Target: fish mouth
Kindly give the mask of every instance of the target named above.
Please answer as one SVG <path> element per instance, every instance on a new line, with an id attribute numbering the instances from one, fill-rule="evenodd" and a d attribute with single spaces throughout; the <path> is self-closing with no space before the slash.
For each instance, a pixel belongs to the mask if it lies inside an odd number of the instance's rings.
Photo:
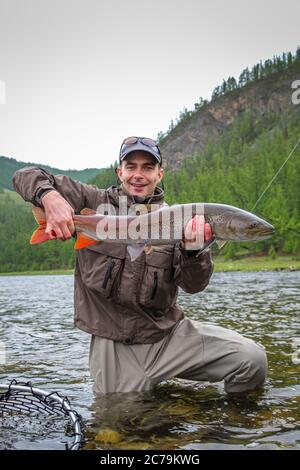
<path id="1" fill-rule="evenodd" d="M 270 224 L 269 226 L 262 230 L 262 234 L 270 236 L 274 235 L 275 231 L 275 227 Z"/>
<path id="2" fill-rule="evenodd" d="M 262 232 L 264 233 L 260 234 L 260 238 L 264 239 L 272 237 L 274 234 L 274 232 L 273 232 L 267 231 L 269 232 Z"/>
<path id="3" fill-rule="evenodd" d="M 275 232 L 275 228 L 273 226 L 273 228 L 262 230 L 257 231 L 254 235 L 255 236 L 259 239 L 264 239 L 269 238 L 273 236 Z"/>

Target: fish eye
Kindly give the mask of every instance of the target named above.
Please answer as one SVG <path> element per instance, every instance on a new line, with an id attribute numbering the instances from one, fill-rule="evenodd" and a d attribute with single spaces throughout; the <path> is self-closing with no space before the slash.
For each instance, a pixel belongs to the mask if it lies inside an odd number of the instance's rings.
<path id="1" fill-rule="evenodd" d="M 258 226 L 258 222 L 255 221 L 250 224 L 250 228 L 254 228 Z"/>

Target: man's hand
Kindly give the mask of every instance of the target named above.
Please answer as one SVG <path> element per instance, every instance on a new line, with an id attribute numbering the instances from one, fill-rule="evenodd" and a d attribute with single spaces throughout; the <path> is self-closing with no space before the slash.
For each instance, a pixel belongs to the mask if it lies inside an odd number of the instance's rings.
<path id="1" fill-rule="evenodd" d="M 196 215 L 191 219 L 190 219 L 186 226 L 185 231 L 184 248 L 187 250 L 197 250 L 201 249 L 204 243 L 205 242 L 213 238 L 212 230 L 209 223 L 205 223 L 205 219 L 203 215 Z"/>
<path id="2" fill-rule="evenodd" d="M 64 241 L 70 239 L 75 230 L 73 220 L 74 210 L 66 200 L 55 190 L 51 190 L 42 197 L 41 202 L 45 210 L 45 213 L 47 224 L 45 232 L 47 233 L 50 239 L 59 239 Z"/>

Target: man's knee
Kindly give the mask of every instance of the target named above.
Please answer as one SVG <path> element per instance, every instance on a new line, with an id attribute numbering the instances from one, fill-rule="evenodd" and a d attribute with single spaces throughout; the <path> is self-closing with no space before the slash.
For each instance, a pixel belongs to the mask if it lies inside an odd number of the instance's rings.
<path id="1" fill-rule="evenodd" d="M 251 390 L 260 387 L 264 384 L 266 377 L 268 368 L 266 352 L 263 346 L 255 343 L 251 340 L 246 340 L 241 346 L 236 358 L 237 367 L 234 373 L 229 376 L 225 382 L 225 388 L 227 392 L 242 392 Z"/>

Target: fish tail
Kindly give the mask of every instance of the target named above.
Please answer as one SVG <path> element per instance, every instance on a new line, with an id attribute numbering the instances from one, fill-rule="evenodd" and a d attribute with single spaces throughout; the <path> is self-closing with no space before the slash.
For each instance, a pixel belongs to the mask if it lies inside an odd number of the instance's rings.
<path id="1" fill-rule="evenodd" d="M 49 240 L 50 239 L 48 235 L 45 231 L 46 229 L 46 222 L 45 213 L 42 208 L 37 207 L 33 207 L 32 211 L 36 221 L 39 225 L 39 226 L 33 233 L 30 240 L 30 244 L 37 244 L 45 242 Z"/>

